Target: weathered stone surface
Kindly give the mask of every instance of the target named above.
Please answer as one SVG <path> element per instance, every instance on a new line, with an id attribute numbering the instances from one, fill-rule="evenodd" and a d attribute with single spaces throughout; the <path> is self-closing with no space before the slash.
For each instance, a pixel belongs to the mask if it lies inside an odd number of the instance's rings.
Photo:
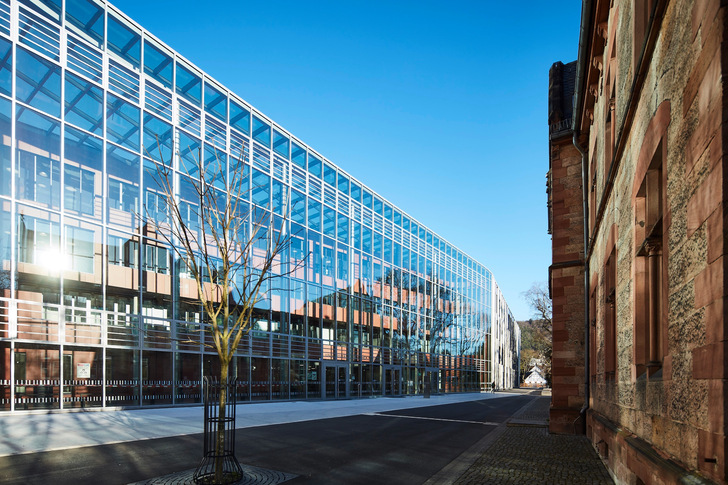
<path id="1" fill-rule="evenodd" d="M 728 160 L 725 139 L 728 128 L 728 104 L 724 98 L 728 68 L 728 37 L 726 33 L 728 3 L 702 0 L 655 0 L 656 22 L 647 24 L 650 12 L 634 11 L 647 5 L 647 1 L 617 0 L 595 2 L 590 27 L 590 50 L 583 62 L 584 86 L 598 85 L 598 94 L 576 93 L 583 110 L 575 115 L 581 141 L 587 152 L 590 247 L 587 251 L 593 310 L 589 316 L 592 354 L 589 435 L 620 482 L 671 483 L 674 464 L 702 474 L 721 483 L 728 483 L 725 443 L 728 390 L 728 351 L 726 344 L 726 297 L 728 293 L 726 223 L 728 219 Z M 662 262 L 656 286 L 651 287 L 647 253 L 638 253 L 646 238 L 644 201 L 660 199 L 661 217 L 658 232 Z M 659 196 L 646 196 L 647 172 L 660 166 Z M 607 262 L 613 247 L 616 252 L 616 285 L 611 295 Z M 562 350 L 570 335 L 562 332 L 553 336 Z M 656 315 L 658 338 L 651 338 L 650 315 Z M 616 354 L 616 372 L 607 372 L 607 357 Z M 657 311 L 649 309 L 650 294 L 661 298 Z M 560 365 L 578 367 L 578 362 L 564 359 Z M 567 168 L 561 186 L 576 187 L 564 181 L 572 172 Z M 616 334 L 616 349 L 605 337 Z M 565 279 L 561 295 L 572 291 Z M 558 230 L 573 231 L 573 225 L 562 225 Z M 642 65 L 637 53 L 645 51 Z M 559 153 L 568 150 L 562 143 Z M 554 396 L 560 392 L 555 382 Z M 569 199 L 560 199 L 568 207 Z"/>

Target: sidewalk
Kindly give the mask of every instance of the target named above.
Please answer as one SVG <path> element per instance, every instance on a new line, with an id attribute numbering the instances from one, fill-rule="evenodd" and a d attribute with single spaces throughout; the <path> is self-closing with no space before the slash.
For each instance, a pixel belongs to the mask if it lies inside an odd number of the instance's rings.
<path id="1" fill-rule="evenodd" d="M 89 446 L 128 442 L 202 433 L 203 406 L 186 407 L 105 411 L 24 413 L 0 415 L 0 456 L 60 450 Z M 303 401 L 269 402 L 262 404 L 242 404 L 237 407 L 237 429 L 244 428 L 391 411 L 395 410 L 503 397 L 508 394 L 498 393 L 493 394 L 466 393 L 435 395 L 425 400 L 420 396 L 414 397 L 332 401 Z"/>
<path id="2" fill-rule="evenodd" d="M 548 432 L 550 396 L 542 396 L 535 399 L 512 416 L 508 421 L 471 448 L 426 483 L 431 484 L 479 485 L 483 484 L 504 485 L 519 485 L 524 483 L 561 485 L 566 484 L 593 485 L 614 483 L 606 468 L 585 436 L 581 435 L 555 435 Z"/>

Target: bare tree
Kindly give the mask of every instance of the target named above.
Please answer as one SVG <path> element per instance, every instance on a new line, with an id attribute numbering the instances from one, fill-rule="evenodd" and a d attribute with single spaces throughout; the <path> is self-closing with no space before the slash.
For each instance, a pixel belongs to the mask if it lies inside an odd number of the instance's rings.
<path id="1" fill-rule="evenodd" d="M 521 360 L 522 372 L 529 366 L 532 358 L 541 362 L 546 379 L 550 382 L 551 378 L 552 336 L 552 301 L 549 295 L 548 287 L 546 282 L 534 283 L 528 291 L 524 292 L 523 296 L 532 309 L 534 318 L 525 322 L 521 322 L 522 342 Z"/>
<path id="2" fill-rule="evenodd" d="M 209 348 L 214 348 L 219 359 L 221 384 L 227 383 L 230 364 L 241 341 L 251 328 L 255 308 L 265 299 L 275 280 L 288 273 L 288 260 L 284 258 L 289 242 L 283 215 L 274 215 L 247 202 L 248 196 L 258 188 L 250 189 L 247 180 L 248 175 L 245 164 L 240 160 L 227 164 L 225 156 L 217 155 L 205 165 L 200 151 L 185 157 L 196 161 L 193 167 L 180 168 L 184 173 L 176 174 L 167 164 L 157 165 L 156 172 L 150 174 L 155 181 L 168 216 L 166 222 L 156 221 L 154 231 L 177 255 L 184 278 L 180 278 L 180 292 L 190 299 L 196 298 L 202 308 L 203 320 L 198 340 Z M 222 483 L 224 476 L 222 458 L 225 436 L 224 424 L 228 397 L 225 386 L 221 385 L 215 446 L 214 483 Z M 186 339 L 195 339 L 189 333 Z"/>

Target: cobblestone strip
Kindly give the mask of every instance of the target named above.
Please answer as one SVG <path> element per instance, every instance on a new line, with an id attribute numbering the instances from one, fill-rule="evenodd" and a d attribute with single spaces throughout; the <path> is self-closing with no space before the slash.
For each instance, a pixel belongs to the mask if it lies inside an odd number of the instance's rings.
<path id="1" fill-rule="evenodd" d="M 425 482 L 423 485 L 448 485 L 453 484 L 455 480 L 468 470 L 473 463 L 490 448 L 493 443 L 506 431 L 506 422 L 503 422 L 497 427 L 451 462 Z M 524 411 L 534 404 L 533 400 L 515 412 L 513 417 Z"/>
<path id="2" fill-rule="evenodd" d="M 244 478 L 238 485 L 276 485 L 287 481 L 297 477 L 297 475 L 241 464 L 244 474 Z M 128 485 L 190 485 L 194 484 L 193 477 L 195 469 L 191 469 L 134 483 Z"/>
<path id="3" fill-rule="evenodd" d="M 518 485 L 526 483 L 549 485 L 580 484 L 588 485 L 605 484 L 614 484 L 598 456 L 584 436 L 549 434 L 547 429 L 542 427 L 507 427 L 497 441 L 462 475 L 454 483 L 458 485 L 492 484 L 497 485 Z"/>

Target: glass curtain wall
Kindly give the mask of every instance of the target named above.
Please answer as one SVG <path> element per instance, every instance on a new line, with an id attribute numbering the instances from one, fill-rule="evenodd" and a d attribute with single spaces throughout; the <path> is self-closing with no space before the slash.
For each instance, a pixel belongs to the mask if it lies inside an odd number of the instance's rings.
<path id="1" fill-rule="evenodd" d="M 246 204 L 291 236 L 291 245 L 285 255 L 294 271 L 281 277 L 255 312 L 251 332 L 242 340 L 231 370 L 238 378 L 238 401 L 342 398 L 363 396 L 478 391 L 490 381 L 491 306 L 498 291 L 491 272 L 295 138 L 109 5 L 95 0 L 0 0 L 0 354 L 0 411 L 17 410 L 199 404 L 202 378 L 220 371 L 217 359 L 198 338 L 206 326 L 193 281 L 175 252 L 152 227 L 169 216 L 153 174 L 163 165 L 173 170 L 176 191 L 194 224 L 195 204 L 190 181 L 199 175 L 196 161 L 201 156 L 207 167 L 241 169 L 249 195 Z"/>

